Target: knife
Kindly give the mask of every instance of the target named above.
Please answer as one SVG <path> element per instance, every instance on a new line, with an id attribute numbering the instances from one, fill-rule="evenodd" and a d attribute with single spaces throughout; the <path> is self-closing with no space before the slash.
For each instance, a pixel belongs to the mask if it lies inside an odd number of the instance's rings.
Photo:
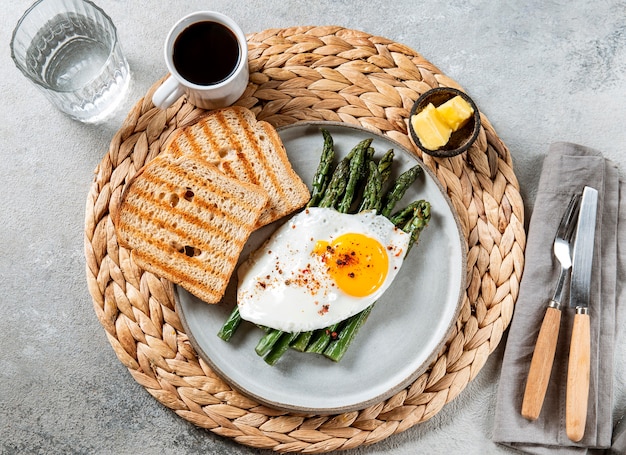
<path id="1" fill-rule="evenodd" d="M 590 376 L 590 330 L 589 307 L 592 265 L 596 224 L 598 193 L 594 188 L 584 187 L 577 226 L 570 285 L 570 306 L 576 309 L 572 331 L 569 356 L 566 395 L 566 434 L 572 441 L 577 442 L 581 440 L 584 434 L 587 414 Z"/>

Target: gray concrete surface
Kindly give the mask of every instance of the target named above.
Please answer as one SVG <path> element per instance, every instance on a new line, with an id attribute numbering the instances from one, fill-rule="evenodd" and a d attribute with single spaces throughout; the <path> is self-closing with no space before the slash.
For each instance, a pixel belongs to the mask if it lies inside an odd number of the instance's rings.
<path id="1" fill-rule="evenodd" d="M 517 1 L 459 0 L 454 2 L 401 0 L 361 2 L 354 0 L 299 1 L 295 0 L 233 1 L 222 0 L 173 2 L 140 0 L 98 0 L 116 23 L 134 78 L 131 95 L 119 115 L 98 128 L 74 122 L 55 110 L 20 74 L 10 59 L 9 44 L 12 28 L 30 1 L 4 1 L 0 11 L 2 51 L 0 55 L 0 219 L 0 454 L 142 454 L 163 453 L 244 454 L 263 453 L 194 427 L 154 400 L 131 376 L 115 356 L 94 314 L 84 278 L 83 241 L 84 206 L 93 172 L 128 110 L 165 71 L 161 47 L 165 34 L 178 17 L 195 10 L 211 9 L 228 13 L 248 32 L 286 26 L 336 24 L 388 37 L 420 52 L 470 92 L 510 149 L 527 207 L 531 211 L 542 158 L 551 141 L 567 140 L 595 147 L 626 169 L 626 3 L 618 1 Z M 501 344 L 475 380 L 458 397 L 431 420 L 373 446 L 359 448 L 351 454 L 498 454 L 511 453 L 491 442 L 494 403 L 502 354 Z M 624 377 L 617 379 L 616 407 L 625 409 Z"/>

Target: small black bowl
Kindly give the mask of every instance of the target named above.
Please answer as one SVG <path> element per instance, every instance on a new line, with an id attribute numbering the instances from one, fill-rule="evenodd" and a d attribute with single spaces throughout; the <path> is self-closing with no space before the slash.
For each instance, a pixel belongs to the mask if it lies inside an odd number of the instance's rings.
<path id="1" fill-rule="evenodd" d="M 480 118 L 480 114 L 477 107 L 472 99 L 468 95 L 461 91 L 450 87 L 439 87 L 427 91 L 418 98 L 411 109 L 409 120 L 409 129 L 411 137 L 414 143 L 425 153 L 435 157 L 452 157 L 464 152 L 471 146 L 478 136 L 481 127 Z M 422 110 L 430 103 L 437 107 L 458 95 L 470 104 L 474 112 L 472 116 L 464 126 L 451 134 L 449 141 L 443 146 L 436 150 L 431 150 L 424 147 L 420 141 L 412 126 L 411 117 Z"/>

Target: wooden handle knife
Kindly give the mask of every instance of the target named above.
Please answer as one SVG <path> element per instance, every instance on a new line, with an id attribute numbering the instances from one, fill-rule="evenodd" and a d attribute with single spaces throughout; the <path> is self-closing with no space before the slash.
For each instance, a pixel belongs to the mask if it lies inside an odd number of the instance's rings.
<path id="1" fill-rule="evenodd" d="M 591 341 L 589 309 L 591 297 L 591 283 L 594 249 L 598 194 L 597 190 L 590 187 L 584 187 L 577 227 L 576 238 L 574 247 L 572 271 L 570 285 L 570 306 L 576 309 L 573 325 L 568 363 L 568 370 L 566 396 L 566 433 L 571 440 L 576 442 L 581 441 L 584 435 L 587 417 L 590 377 L 590 365 Z"/>
<path id="2" fill-rule="evenodd" d="M 580 441 L 584 436 L 587 414 L 590 376 L 590 323 L 589 314 L 585 312 L 586 308 L 579 308 L 574 318 L 568 365 L 566 400 L 566 434 L 574 442 Z"/>

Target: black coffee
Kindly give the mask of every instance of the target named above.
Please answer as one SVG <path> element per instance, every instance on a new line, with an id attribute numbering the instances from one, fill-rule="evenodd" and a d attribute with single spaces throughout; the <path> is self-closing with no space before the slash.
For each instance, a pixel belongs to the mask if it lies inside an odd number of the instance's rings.
<path id="1" fill-rule="evenodd" d="M 174 43 L 173 54 L 173 63 L 180 75 L 187 80 L 198 85 L 211 85 L 219 83 L 228 78 L 235 70 L 239 62 L 240 56 L 239 44 L 235 35 L 230 29 L 219 23 L 211 21 L 196 22 L 183 30 Z"/>

